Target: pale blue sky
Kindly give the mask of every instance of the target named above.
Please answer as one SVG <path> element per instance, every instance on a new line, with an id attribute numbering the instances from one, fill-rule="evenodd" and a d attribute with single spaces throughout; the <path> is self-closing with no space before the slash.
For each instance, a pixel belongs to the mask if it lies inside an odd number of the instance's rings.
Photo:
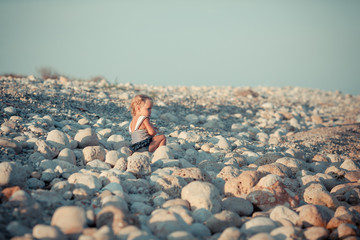
<path id="1" fill-rule="evenodd" d="M 111 82 L 131 82 L 137 84 L 146 83 L 152 85 L 175 85 L 272 86 L 297 86 L 335 91 L 360 95 L 360 0 L 298 0 L 251 0 L 247 1 L 237 0 L 135 0 L 121 1 L 65 0 L 61 1 L 49 0 L 0 0 L 0 73 L 35 74 L 40 67 L 51 67 L 58 72 L 73 78 L 88 78 L 101 75 Z"/>

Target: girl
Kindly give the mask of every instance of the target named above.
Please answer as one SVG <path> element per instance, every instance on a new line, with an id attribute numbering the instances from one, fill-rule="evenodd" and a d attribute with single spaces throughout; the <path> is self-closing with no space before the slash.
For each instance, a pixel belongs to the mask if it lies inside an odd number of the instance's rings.
<path id="1" fill-rule="evenodd" d="M 164 135 L 159 135 L 155 136 L 158 130 L 150 123 L 151 108 L 152 110 L 153 103 L 152 99 L 148 96 L 144 95 L 137 95 L 132 99 L 130 108 L 132 117 L 132 120 L 129 126 L 129 133 L 130 131 L 132 141 L 131 142 L 130 149 L 132 152 L 141 151 L 145 151 L 154 152 L 158 147 L 166 145 L 166 139 Z"/>

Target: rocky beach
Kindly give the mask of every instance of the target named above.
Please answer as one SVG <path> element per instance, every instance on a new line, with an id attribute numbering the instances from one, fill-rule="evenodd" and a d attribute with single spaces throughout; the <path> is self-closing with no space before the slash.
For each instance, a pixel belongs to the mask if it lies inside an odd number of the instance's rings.
<path id="1" fill-rule="evenodd" d="M 136 85 L 129 83 L 111 84 L 104 79 L 96 81 L 70 80 L 64 77 L 53 79 L 43 79 L 32 76 L 0 76 L 0 239 L 79 239 L 83 240 L 124 239 L 214 240 L 241 239 L 265 240 L 302 239 L 360 239 L 360 96 L 296 87 L 196 87 Z M 142 93 L 155 99 L 151 120 L 167 138 L 167 145 L 159 148 L 153 153 L 146 152 L 131 154 L 128 127 L 131 117 L 128 107 L 133 96 Z"/>

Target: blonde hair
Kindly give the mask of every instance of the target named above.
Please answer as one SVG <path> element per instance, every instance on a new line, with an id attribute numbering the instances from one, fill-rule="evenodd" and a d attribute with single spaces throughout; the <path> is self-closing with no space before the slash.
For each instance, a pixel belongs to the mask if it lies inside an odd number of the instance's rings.
<path id="1" fill-rule="evenodd" d="M 136 115 L 136 107 L 140 105 L 145 104 L 146 100 L 148 100 L 152 102 L 153 102 L 152 98 L 148 96 L 143 94 L 138 94 L 140 95 L 137 95 L 132 99 L 130 107 L 131 115 L 134 116 Z"/>

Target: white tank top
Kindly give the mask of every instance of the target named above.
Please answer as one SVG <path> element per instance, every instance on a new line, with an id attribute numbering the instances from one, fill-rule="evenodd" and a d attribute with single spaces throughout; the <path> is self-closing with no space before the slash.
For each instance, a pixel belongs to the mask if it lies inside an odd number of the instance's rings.
<path id="1" fill-rule="evenodd" d="M 146 129 L 138 129 L 139 127 L 142 123 L 147 117 L 145 116 L 140 116 L 137 121 L 135 128 L 133 132 L 131 130 L 131 123 L 129 126 L 129 131 L 131 135 L 132 140 L 132 144 L 139 142 L 148 138 L 151 137 L 148 133 Z"/>

